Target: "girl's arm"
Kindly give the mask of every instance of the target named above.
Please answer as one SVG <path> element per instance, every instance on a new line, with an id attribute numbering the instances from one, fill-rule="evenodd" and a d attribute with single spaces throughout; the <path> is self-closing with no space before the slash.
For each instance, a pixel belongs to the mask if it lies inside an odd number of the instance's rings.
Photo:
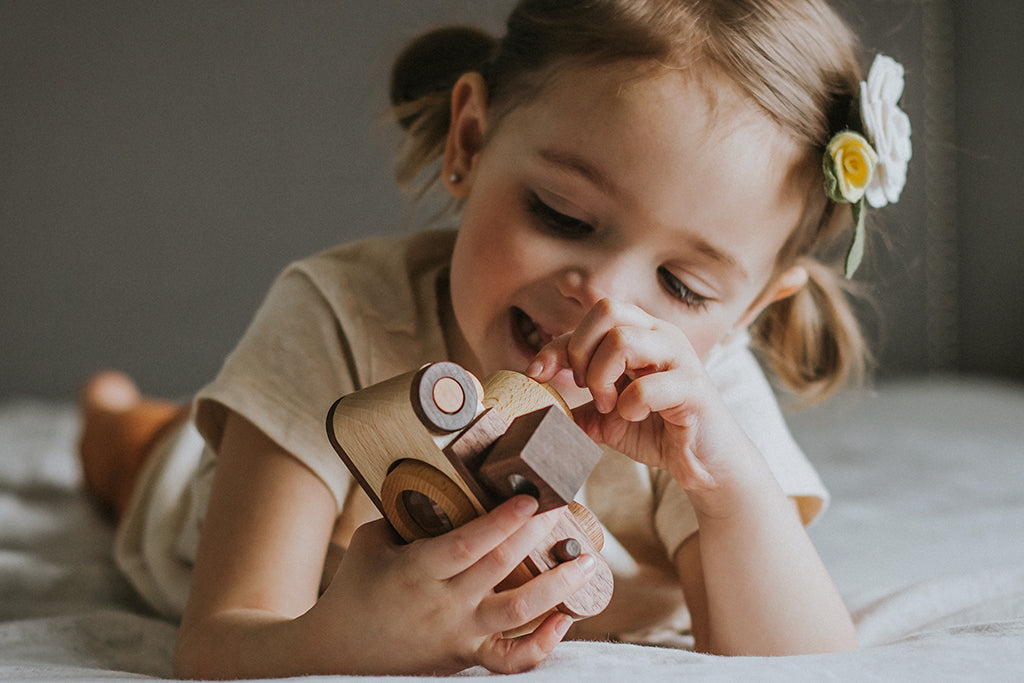
<path id="1" fill-rule="evenodd" d="M 332 583 L 318 600 L 321 569 L 337 511 L 331 492 L 314 474 L 248 422 L 232 413 L 227 420 L 215 480 L 195 567 L 191 592 L 178 637 L 175 666 L 178 676 L 201 678 L 255 678 L 334 673 L 419 673 L 457 670 L 476 664 L 501 672 L 528 669 L 543 660 L 564 634 L 572 620 L 563 614 L 550 615 L 532 635 L 511 641 L 500 635 L 547 612 L 585 584 L 594 563 L 583 557 L 545 573 L 517 589 L 495 594 L 492 589 L 548 533 L 554 517 L 534 514 L 537 502 L 525 496 L 512 499 L 488 514 L 442 536 L 402 546 L 383 520 L 359 528 Z"/>
<path id="2" fill-rule="evenodd" d="M 699 516 L 701 531 L 687 539 L 676 554 L 676 564 L 690 616 L 697 651 L 727 655 L 779 655 L 848 650 L 857 648 L 857 639 L 847 610 L 799 521 L 794 502 L 788 501 L 776 511 L 784 518 L 776 521 L 769 517 L 744 525 L 741 520 L 709 519 Z"/>
<path id="3" fill-rule="evenodd" d="M 699 521 L 699 537 L 686 542 L 677 555 L 677 566 L 688 602 L 695 613 L 694 625 L 699 644 L 708 651 L 725 654 L 767 655 L 841 650 L 857 647 L 851 618 L 802 526 L 791 501 L 783 493 L 763 456 L 733 419 L 682 331 L 629 305 L 606 300 L 593 307 L 573 333 L 557 339 L 541 350 L 531 369 L 535 380 L 548 381 L 564 368 L 571 368 L 578 385 L 589 389 L 595 400 L 573 411 L 575 419 L 592 437 L 644 464 L 666 470 L 688 494 Z"/>
<path id="4" fill-rule="evenodd" d="M 215 480 L 202 532 L 189 599 L 179 631 L 175 659 L 176 675 L 189 678 L 231 678 L 287 675 L 309 665 L 308 643 L 316 640 L 302 637 L 302 623 L 295 620 L 316 603 L 320 564 L 324 556 L 337 511 L 332 494 L 316 476 L 251 425 L 232 412 L 226 422 Z"/>

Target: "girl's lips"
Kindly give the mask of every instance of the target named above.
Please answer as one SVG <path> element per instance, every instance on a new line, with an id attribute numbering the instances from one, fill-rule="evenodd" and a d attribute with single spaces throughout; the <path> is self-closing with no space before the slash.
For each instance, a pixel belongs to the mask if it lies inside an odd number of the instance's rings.
<path id="1" fill-rule="evenodd" d="M 511 318 L 512 335 L 517 347 L 528 361 L 534 358 L 541 348 L 557 336 L 541 327 L 521 309 L 513 306 Z M 580 389 L 575 383 L 572 369 L 564 368 L 547 381 L 572 407 L 576 407 L 593 399 L 588 391 Z"/>

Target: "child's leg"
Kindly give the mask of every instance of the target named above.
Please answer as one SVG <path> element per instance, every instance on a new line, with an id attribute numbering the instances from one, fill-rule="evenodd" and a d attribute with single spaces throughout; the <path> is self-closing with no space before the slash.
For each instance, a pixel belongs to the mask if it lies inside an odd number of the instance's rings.
<path id="1" fill-rule="evenodd" d="M 177 425 L 188 416 L 189 406 L 141 397 L 133 381 L 123 373 L 107 371 L 96 375 L 87 382 L 81 393 L 79 405 L 82 423 L 80 454 L 87 491 L 100 502 L 111 509 L 119 521 L 123 516 L 141 468 L 156 441 L 169 429 Z"/>

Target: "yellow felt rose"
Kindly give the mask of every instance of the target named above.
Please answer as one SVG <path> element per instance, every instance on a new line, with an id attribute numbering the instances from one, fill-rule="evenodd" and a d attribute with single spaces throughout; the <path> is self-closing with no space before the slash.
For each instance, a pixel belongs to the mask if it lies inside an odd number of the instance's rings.
<path id="1" fill-rule="evenodd" d="M 878 156 L 865 137 L 855 132 L 846 130 L 835 135 L 828 144 L 824 159 L 824 167 L 828 194 L 833 200 L 850 203 L 860 202 L 878 164 Z"/>

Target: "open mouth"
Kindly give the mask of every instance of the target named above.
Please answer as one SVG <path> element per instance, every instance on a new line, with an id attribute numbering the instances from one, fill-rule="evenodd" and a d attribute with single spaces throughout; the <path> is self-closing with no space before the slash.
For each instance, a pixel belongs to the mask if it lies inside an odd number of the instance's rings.
<path id="1" fill-rule="evenodd" d="M 523 310 L 513 306 L 512 311 L 513 325 L 523 343 L 531 350 L 536 353 L 554 337 L 554 336 L 540 328 Z"/>

